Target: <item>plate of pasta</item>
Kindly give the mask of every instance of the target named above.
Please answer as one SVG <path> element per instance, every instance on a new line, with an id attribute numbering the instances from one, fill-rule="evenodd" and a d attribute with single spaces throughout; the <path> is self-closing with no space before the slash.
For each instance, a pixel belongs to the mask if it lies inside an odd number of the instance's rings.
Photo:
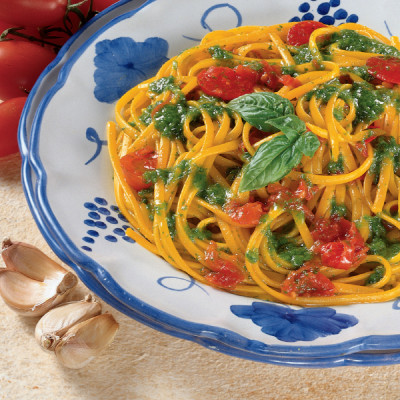
<path id="1" fill-rule="evenodd" d="M 86 285 L 119 310 L 161 331 L 197 342 L 212 349 L 252 360 L 299 366 L 375 365 L 399 362 L 400 328 L 396 323 L 400 297 L 400 174 L 400 43 L 394 17 L 400 6 L 394 0 L 381 5 L 355 1 L 282 1 L 278 6 L 260 0 L 220 2 L 209 0 L 203 2 L 155 0 L 138 7 L 125 1 L 118 16 L 106 19 L 95 32 L 79 33 L 82 44 L 64 61 L 55 83 L 53 77 L 41 77 L 41 91 L 31 93 L 30 103 L 41 103 L 24 111 L 34 116 L 30 135 L 20 131 L 20 140 L 25 143 L 27 163 L 23 178 L 30 207 L 49 245 L 75 269 Z M 168 20 L 181 21 L 172 28 Z"/>

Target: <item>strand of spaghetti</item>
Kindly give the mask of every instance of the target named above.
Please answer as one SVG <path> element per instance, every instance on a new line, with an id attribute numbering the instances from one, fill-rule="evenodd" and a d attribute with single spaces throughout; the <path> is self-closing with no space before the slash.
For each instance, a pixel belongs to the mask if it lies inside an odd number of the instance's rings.
<path id="1" fill-rule="evenodd" d="M 313 246 L 314 242 L 308 227 L 305 222 L 305 218 L 303 214 L 297 211 L 293 211 L 292 214 L 293 218 L 298 229 L 301 237 L 304 243 L 309 250 L 312 246 Z"/>
<path id="2" fill-rule="evenodd" d="M 366 172 L 367 172 L 372 163 L 373 159 L 373 152 L 372 147 L 368 142 L 367 147 L 368 151 L 368 155 L 364 162 L 357 169 L 346 174 L 336 175 L 325 175 L 305 174 L 306 178 L 312 183 L 317 185 L 322 184 L 331 185 L 347 183 L 352 181 L 362 176 Z M 300 179 L 302 174 L 295 171 L 289 173 L 289 177 L 296 179 Z"/>
<path id="3" fill-rule="evenodd" d="M 161 255 L 160 254 L 156 246 L 152 243 L 151 243 L 145 238 L 136 231 L 129 227 L 128 227 L 126 231 L 126 235 L 143 247 L 154 254 L 159 255 Z"/>
<path id="4" fill-rule="evenodd" d="M 256 228 L 251 236 L 246 250 L 246 254 L 256 252 L 257 254 L 259 249 L 263 240 L 266 240 L 264 232 L 266 231 L 274 219 L 284 212 L 284 210 L 276 207 L 270 211 L 264 219 Z M 279 288 L 281 284 L 273 280 L 261 271 L 259 264 L 259 260 L 253 261 L 254 258 L 246 257 L 246 267 L 252 278 L 258 285 L 268 293 L 270 292 L 270 287 L 274 287 Z M 260 286 L 260 280 L 263 283 Z M 269 288 L 266 291 L 265 288 Z"/>
<path id="5" fill-rule="evenodd" d="M 313 95 L 309 103 L 310 114 L 312 118 L 312 122 L 318 126 L 320 128 L 326 128 L 326 123 L 324 118 L 320 110 L 320 105 L 322 101 L 321 99 L 317 99 L 317 95 Z M 328 131 L 326 131 L 326 136 L 322 136 L 325 138 L 328 138 Z"/>
<path id="6" fill-rule="evenodd" d="M 385 292 L 381 289 L 379 289 L 369 286 L 364 286 L 356 285 L 345 283 L 338 282 L 337 280 L 334 280 L 333 283 L 338 294 L 372 294 L 381 293 Z"/>
<path id="7" fill-rule="evenodd" d="M 334 114 L 334 110 L 335 104 L 338 98 L 339 93 L 335 93 L 329 100 L 325 112 L 325 116 L 327 128 L 329 136 L 329 142 L 331 150 L 332 155 L 332 159 L 335 163 L 339 157 L 339 141 L 338 139 L 339 135 L 336 127 Z"/>
<path id="8" fill-rule="evenodd" d="M 391 173 L 392 175 L 393 164 L 390 158 L 385 157 L 382 163 L 382 165 L 379 180 L 377 186 L 377 190 L 374 201 L 371 207 L 371 211 L 376 214 L 382 211 L 385 200 Z"/>
<path id="9" fill-rule="evenodd" d="M 240 249 L 244 254 L 246 247 L 246 243 L 241 239 L 237 233 L 237 228 L 231 226 L 221 219 L 217 218 L 216 220 L 230 251 L 234 254 Z"/>
<path id="10" fill-rule="evenodd" d="M 279 52 L 286 66 L 290 66 L 296 64 L 287 47 L 280 37 L 275 33 L 270 33 L 270 37 L 272 41 L 275 45 Z"/>
<path id="11" fill-rule="evenodd" d="M 315 213 L 315 217 L 318 218 L 322 218 L 325 213 L 326 212 L 330 209 L 331 205 L 331 201 L 334 194 L 335 188 L 334 184 L 329 186 L 326 186 L 324 191 L 320 199 L 319 200 L 319 204 Z"/>
<path id="12" fill-rule="evenodd" d="M 385 272 L 381 279 L 377 282 L 370 285 L 369 287 L 374 288 L 383 288 L 387 284 L 388 284 L 392 276 L 392 270 L 391 263 L 389 262 L 383 257 L 376 255 L 368 255 L 363 262 L 364 263 L 372 262 L 376 262 L 380 264 L 385 268 Z M 365 273 L 335 280 L 335 282 L 347 283 L 351 283 L 359 281 L 364 281 L 375 271 L 370 271 Z"/>
<path id="13" fill-rule="evenodd" d="M 271 54 L 277 55 L 276 49 L 274 49 L 274 44 L 271 42 L 267 42 L 265 43 L 253 43 L 242 46 L 234 50 L 234 53 L 238 54 L 239 56 L 246 57 L 248 53 L 252 52 L 253 51 L 258 52 L 261 50 Z"/>
<path id="14" fill-rule="evenodd" d="M 201 152 L 197 155 L 193 157 L 193 161 L 197 163 L 198 162 L 205 158 L 219 154 L 232 152 L 233 151 L 237 149 L 240 143 L 239 139 L 233 141 L 224 143 L 224 144 L 213 146 Z"/>
<path id="15" fill-rule="evenodd" d="M 116 127 L 114 123 L 110 122 L 107 125 L 107 134 L 109 154 L 113 169 L 114 169 L 115 178 L 118 179 L 129 202 L 132 208 L 138 224 L 140 228 L 140 232 L 151 242 L 153 241 L 153 236 L 152 231 L 149 227 L 140 210 L 139 204 L 137 200 L 125 179 L 119 162 L 119 158 L 116 152 L 115 144 L 116 134 Z"/>
<path id="16" fill-rule="evenodd" d="M 290 100 L 298 98 L 311 90 L 318 85 L 322 84 L 331 80 L 340 75 L 340 70 L 338 65 L 332 62 L 324 61 L 322 63 L 326 70 L 322 76 L 302 85 L 297 88 L 293 89 L 287 93 L 282 97 L 284 97 Z M 299 81 L 303 81 L 301 76 L 297 78 Z"/>
<path id="17" fill-rule="evenodd" d="M 307 97 L 303 96 L 299 98 L 296 105 L 296 115 L 302 120 L 306 123 L 311 123 L 313 122 L 313 118 L 309 115 L 305 108 L 306 98 Z"/>
<path id="18" fill-rule="evenodd" d="M 314 59 L 316 59 L 318 62 L 322 62 L 323 60 L 322 56 L 319 50 L 317 42 L 317 38 L 324 35 L 330 35 L 338 31 L 338 28 L 332 26 L 330 27 L 326 27 L 317 29 L 312 32 L 309 38 L 309 43 L 308 43 L 310 51 Z"/>

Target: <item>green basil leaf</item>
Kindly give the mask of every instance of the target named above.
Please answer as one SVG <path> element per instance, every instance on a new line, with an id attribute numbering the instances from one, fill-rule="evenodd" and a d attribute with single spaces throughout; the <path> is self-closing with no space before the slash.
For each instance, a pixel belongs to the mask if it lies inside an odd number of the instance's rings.
<path id="1" fill-rule="evenodd" d="M 300 118 L 293 114 L 289 114 L 291 115 L 287 115 L 268 120 L 268 123 L 273 126 L 276 130 L 281 131 L 290 139 L 294 140 L 299 134 L 306 131 L 306 126 L 304 122 Z"/>
<path id="2" fill-rule="evenodd" d="M 244 169 L 243 176 L 239 188 L 240 192 L 257 189 L 265 186 L 270 183 L 278 181 L 290 172 L 292 168 L 299 164 L 302 157 L 302 153 L 296 149 L 293 142 L 285 136 L 281 135 L 261 145 L 248 165 Z"/>
<path id="3" fill-rule="evenodd" d="M 228 104 L 228 109 L 236 112 L 247 122 L 261 131 L 270 132 L 275 132 L 281 130 L 268 122 L 273 119 L 287 115 L 294 115 L 294 110 L 293 106 L 289 100 L 271 92 L 257 92 L 240 96 L 232 100 Z"/>
<path id="4" fill-rule="evenodd" d="M 278 136 L 269 141 L 262 144 L 258 149 L 248 165 L 244 169 L 243 176 L 239 188 L 240 192 L 258 189 L 266 186 L 270 183 L 278 181 L 288 174 L 289 172 L 301 162 L 303 155 L 312 157 L 320 144 L 318 138 L 312 133 L 308 131 L 307 132 L 289 135 L 290 137 L 284 135 Z"/>
<path id="5" fill-rule="evenodd" d="M 309 157 L 312 157 L 317 149 L 319 148 L 320 144 L 320 143 L 316 135 L 309 131 L 306 131 L 305 133 L 301 135 L 299 139 L 296 143 L 296 148 L 300 151 L 305 155 Z"/>

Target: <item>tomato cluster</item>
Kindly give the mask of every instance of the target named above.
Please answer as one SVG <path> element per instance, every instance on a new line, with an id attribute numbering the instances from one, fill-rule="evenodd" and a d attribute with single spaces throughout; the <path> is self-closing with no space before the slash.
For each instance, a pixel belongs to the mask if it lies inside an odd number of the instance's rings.
<path id="1" fill-rule="evenodd" d="M 39 75 L 54 58 L 61 47 L 80 27 L 96 14 L 116 2 L 116 0 L 22 0 L 0 0 L 0 157 L 18 152 L 17 131 L 20 115 L 27 97 Z"/>

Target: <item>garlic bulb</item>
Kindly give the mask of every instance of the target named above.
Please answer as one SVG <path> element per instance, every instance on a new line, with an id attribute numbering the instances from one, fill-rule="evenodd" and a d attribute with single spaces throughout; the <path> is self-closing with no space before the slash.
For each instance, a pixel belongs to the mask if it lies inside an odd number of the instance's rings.
<path id="1" fill-rule="evenodd" d="M 67 331 L 55 348 L 55 353 L 59 362 L 67 368 L 77 369 L 85 366 L 95 357 L 111 343 L 119 327 L 119 325 L 111 314 L 105 313 L 86 320 L 75 325 Z"/>
<path id="2" fill-rule="evenodd" d="M 0 294 L 7 305 L 15 311 L 23 315 L 32 316 L 41 316 L 49 310 L 61 302 L 67 293 L 76 285 L 78 281 L 76 276 L 62 267 L 37 248 L 28 244 L 20 242 L 13 243 L 8 239 L 3 241 L 1 254 L 7 268 L 0 268 Z"/>
<path id="3" fill-rule="evenodd" d="M 84 300 L 66 303 L 55 308 L 47 312 L 38 322 L 35 329 L 35 335 L 36 339 L 43 349 L 53 351 L 63 335 L 74 325 L 100 314 L 102 308 L 100 303 L 90 295 L 87 295 Z"/>

